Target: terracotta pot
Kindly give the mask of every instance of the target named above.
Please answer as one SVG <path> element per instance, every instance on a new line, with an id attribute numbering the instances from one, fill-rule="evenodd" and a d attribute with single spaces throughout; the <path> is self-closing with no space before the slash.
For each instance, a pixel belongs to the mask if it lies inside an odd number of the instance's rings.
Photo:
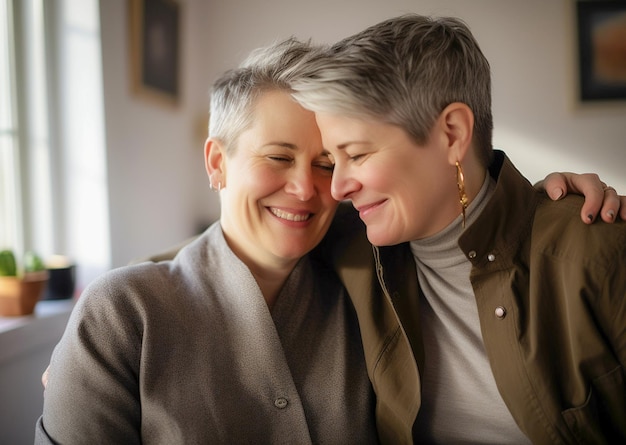
<path id="1" fill-rule="evenodd" d="M 14 277 L 0 276 L 0 316 L 20 316 L 33 314 L 36 303 L 41 299 L 48 280 L 48 271 L 27 273 L 22 278 Z"/>

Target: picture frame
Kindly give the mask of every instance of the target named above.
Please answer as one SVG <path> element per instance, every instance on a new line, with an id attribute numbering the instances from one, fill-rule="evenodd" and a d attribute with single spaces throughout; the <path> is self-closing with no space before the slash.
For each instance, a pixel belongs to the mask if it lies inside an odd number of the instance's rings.
<path id="1" fill-rule="evenodd" d="M 176 0 L 129 0 L 129 16 L 131 47 L 130 58 L 132 89 L 135 95 L 164 104 L 174 106 L 179 103 L 181 91 L 180 73 L 181 45 L 181 6 Z"/>
<path id="2" fill-rule="evenodd" d="M 581 101 L 613 101 L 626 100 L 626 2 L 613 0 L 597 0 L 589 1 L 579 0 L 576 5 L 578 36 L 579 75 L 579 95 Z"/>

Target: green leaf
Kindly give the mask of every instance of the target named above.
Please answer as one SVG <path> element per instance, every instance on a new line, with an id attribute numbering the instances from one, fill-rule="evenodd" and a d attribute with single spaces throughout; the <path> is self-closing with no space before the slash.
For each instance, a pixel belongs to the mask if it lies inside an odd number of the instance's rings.
<path id="1" fill-rule="evenodd" d="M 0 252 L 0 276 L 17 276 L 17 267 L 16 260 L 14 254 L 11 250 L 4 250 Z"/>
<path id="2" fill-rule="evenodd" d="M 38 271 L 45 270 L 45 266 L 42 258 L 32 251 L 27 251 L 24 256 L 24 272 L 33 272 Z"/>

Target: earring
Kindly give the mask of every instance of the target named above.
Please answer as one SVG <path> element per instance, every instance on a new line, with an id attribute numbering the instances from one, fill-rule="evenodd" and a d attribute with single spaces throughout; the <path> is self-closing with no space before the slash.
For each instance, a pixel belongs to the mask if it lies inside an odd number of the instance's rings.
<path id="1" fill-rule="evenodd" d="M 221 181 L 218 181 L 217 187 L 216 188 L 213 184 L 212 178 L 214 176 L 209 177 L 209 182 L 210 190 L 215 190 L 219 193 L 221 190 Z"/>
<path id="2" fill-rule="evenodd" d="M 462 227 L 465 228 L 466 222 L 466 211 L 468 204 L 468 198 L 465 191 L 464 176 L 463 171 L 459 162 L 457 160 L 456 165 L 456 169 L 457 183 L 459 195 L 459 199 L 462 209 L 462 216 L 463 218 L 462 223 Z"/>

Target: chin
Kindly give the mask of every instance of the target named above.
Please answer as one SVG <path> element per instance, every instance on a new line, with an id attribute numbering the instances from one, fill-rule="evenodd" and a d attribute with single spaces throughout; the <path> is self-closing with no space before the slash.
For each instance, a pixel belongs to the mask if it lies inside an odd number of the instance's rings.
<path id="1" fill-rule="evenodd" d="M 312 246 L 297 246 L 293 245 L 286 245 L 281 249 L 276 251 L 276 255 L 287 260 L 297 260 L 309 253 L 313 248 Z"/>
<path id="2" fill-rule="evenodd" d="M 367 236 L 370 243 L 376 246 L 380 246 L 380 247 L 393 245 L 400 244 L 403 240 L 397 240 L 392 236 L 389 235 L 389 233 L 382 233 L 379 231 L 369 230 L 368 228 L 367 232 Z"/>

